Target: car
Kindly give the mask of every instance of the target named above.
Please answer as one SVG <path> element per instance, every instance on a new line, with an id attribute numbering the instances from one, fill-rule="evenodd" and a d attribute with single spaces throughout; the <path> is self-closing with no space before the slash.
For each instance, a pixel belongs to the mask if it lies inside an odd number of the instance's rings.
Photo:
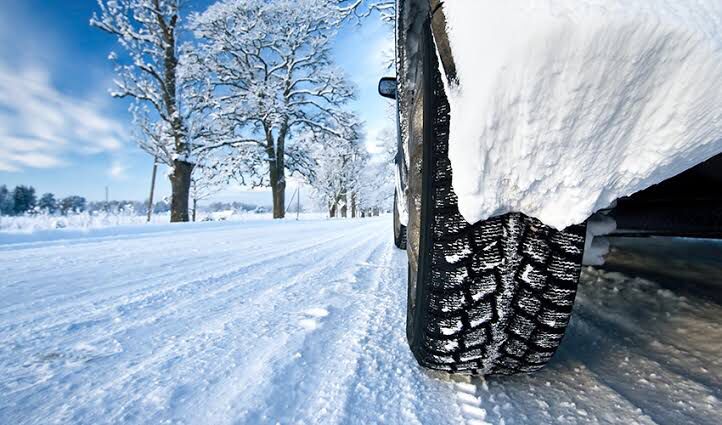
<path id="1" fill-rule="evenodd" d="M 560 228 L 520 211 L 511 210 L 471 222 L 462 213 L 453 183 L 453 167 L 449 155 L 450 110 L 448 87 L 456 77 L 455 54 L 449 41 L 443 2 L 438 0 L 396 0 L 396 77 L 381 78 L 378 89 L 381 95 L 396 100 L 398 124 L 393 232 L 396 246 L 408 251 L 408 281 L 406 333 L 410 348 L 419 364 L 427 368 L 449 372 L 485 375 L 529 373 L 545 367 L 560 345 L 571 316 L 578 282 L 585 254 L 592 248 L 592 220 L 613 221 L 614 236 L 672 236 L 722 238 L 722 173 L 721 136 L 715 146 L 716 155 L 674 176 L 628 196 L 621 196 L 586 219 Z"/>

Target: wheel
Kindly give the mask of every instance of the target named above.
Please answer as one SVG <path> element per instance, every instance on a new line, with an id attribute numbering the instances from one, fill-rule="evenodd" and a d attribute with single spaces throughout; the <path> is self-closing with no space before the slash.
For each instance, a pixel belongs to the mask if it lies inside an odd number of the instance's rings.
<path id="1" fill-rule="evenodd" d="M 394 195 L 393 225 L 394 237 L 394 243 L 396 247 L 400 249 L 405 250 L 407 245 L 406 234 L 406 227 L 400 221 L 397 200 L 398 196 L 395 190 Z"/>
<path id="2" fill-rule="evenodd" d="M 456 196 L 452 188 L 452 170 L 448 155 L 449 105 L 447 100 L 428 23 L 422 40 L 423 72 L 417 72 L 416 91 L 409 113 L 409 194 L 408 253 L 409 261 L 407 335 L 411 349 L 420 365 L 433 369 L 482 375 L 525 373 L 540 369 L 550 360 L 561 341 L 571 314 L 581 267 L 586 227 L 580 224 L 560 232 L 522 213 L 511 213 L 469 225 L 459 213 Z"/>

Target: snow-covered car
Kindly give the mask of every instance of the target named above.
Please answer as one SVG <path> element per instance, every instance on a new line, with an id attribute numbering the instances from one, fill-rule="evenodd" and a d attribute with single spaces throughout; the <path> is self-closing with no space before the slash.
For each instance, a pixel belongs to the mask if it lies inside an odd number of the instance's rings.
<path id="1" fill-rule="evenodd" d="M 484 2 L 473 0 L 396 0 L 396 77 L 381 79 L 379 93 L 397 100 L 399 130 L 393 236 L 398 247 L 407 249 L 409 263 L 407 329 L 408 342 L 419 364 L 437 370 L 478 374 L 508 374 L 532 372 L 546 365 L 559 346 L 570 318 L 583 259 L 595 264 L 605 247 L 591 239 L 600 233 L 722 238 L 722 18 L 722 1 L 668 2 L 649 0 Z"/>

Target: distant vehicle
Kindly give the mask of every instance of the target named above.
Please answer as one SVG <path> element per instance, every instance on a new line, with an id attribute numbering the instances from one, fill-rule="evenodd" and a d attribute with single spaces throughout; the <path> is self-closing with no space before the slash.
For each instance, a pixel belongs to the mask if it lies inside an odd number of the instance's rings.
<path id="1" fill-rule="evenodd" d="M 398 147 L 393 229 L 395 245 L 408 251 L 408 292 L 407 335 L 410 348 L 421 365 L 431 369 L 472 374 L 506 374 L 527 373 L 540 369 L 551 359 L 562 339 L 571 314 L 585 248 L 586 222 L 558 230 L 520 212 L 511 212 L 470 224 L 460 215 L 457 196 L 452 187 L 452 166 L 448 155 L 449 127 L 449 106 L 443 78 L 454 73 L 454 60 L 447 36 L 444 9 L 440 0 L 397 0 L 396 46 L 397 76 L 380 79 L 379 94 L 398 100 Z M 618 236 L 647 236 L 651 235 L 722 238 L 722 156 L 718 155 L 675 177 L 618 201 L 605 213 L 616 219 Z"/>

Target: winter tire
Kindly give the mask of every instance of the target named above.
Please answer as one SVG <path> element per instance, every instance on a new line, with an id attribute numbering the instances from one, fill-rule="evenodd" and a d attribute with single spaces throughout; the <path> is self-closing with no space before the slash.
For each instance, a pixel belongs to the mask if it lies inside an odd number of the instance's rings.
<path id="1" fill-rule="evenodd" d="M 398 196 L 395 190 L 394 195 L 393 224 L 394 238 L 394 243 L 396 247 L 405 251 L 407 242 L 406 239 L 406 227 L 400 221 L 398 207 Z"/>
<path id="2" fill-rule="evenodd" d="M 544 366 L 554 354 L 561 341 L 571 314 L 581 266 L 586 228 L 580 224 L 560 232 L 522 213 L 511 213 L 469 225 L 459 213 L 456 196 L 452 188 L 452 170 L 448 155 L 449 105 L 445 95 L 430 28 L 427 22 L 422 39 L 423 72 L 417 72 L 416 89 L 409 111 L 409 212 L 408 235 L 409 279 L 407 334 L 411 349 L 421 365 L 431 369 L 474 374 L 511 374 L 532 372 Z"/>

